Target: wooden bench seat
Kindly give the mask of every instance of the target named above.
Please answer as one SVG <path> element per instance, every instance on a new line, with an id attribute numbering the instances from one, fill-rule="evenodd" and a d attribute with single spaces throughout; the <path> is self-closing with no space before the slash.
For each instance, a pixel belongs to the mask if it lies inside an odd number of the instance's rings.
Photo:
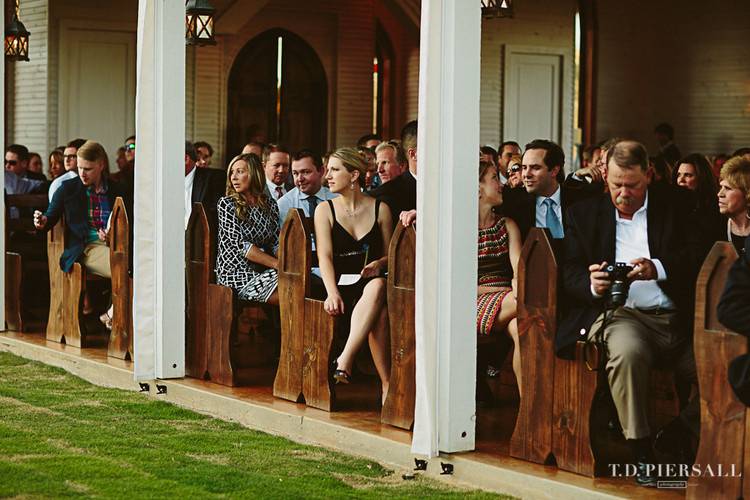
<path id="1" fill-rule="evenodd" d="M 335 407 L 335 392 L 329 376 L 332 350 L 338 321 L 324 310 L 322 301 L 311 298 L 312 236 L 314 232 L 312 221 L 305 217 L 302 209 L 290 210 L 280 233 L 279 258 L 279 290 L 281 325 L 281 353 L 273 390 L 274 396 L 296 402 L 304 400 L 307 405 L 331 412 Z"/>
<path id="2" fill-rule="evenodd" d="M 108 356 L 120 359 L 133 359 L 133 329 L 132 306 L 133 297 L 132 278 L 130 272 L 129 254 L 130 248 L 130 232 L 128 216 L 123 199 L 118 197 L 113 208 L 109 238 L 111 277 L 111 296 L 113 308 L 112 329 L 109 336 L 108 349 Z"/>
<path id="3" fill-rule="evenodd" d="M 381 413 L 381 422 L 408 430 L 413 426 L 416 388 L 415 375 L 415 278 L 416 233 L 413 226 L 406 228 L 399 223 L 390 241 L 388 257 L 387 301 L 390 330 L 391 364 L 390 385 L 388 394 Z"/>
<path id="4" fill-rule="evenodd" d="M 264 316 L 267 305 L 239 300 L 231 288 L 213 283 L 213 272 L 215 240 L 205 211 L 201 203 L 194 203 L 186 233 L 186 275 L 187 281 L 186 328 L 186 376 L 208 380 L 227 386 L 245 385 L 258 381 L 258 373 L 253 369 L 254 359 L 252 348 L 248 349 L 238 338 L 238 319 L 243 308 L 252 308 L 259 316 Z"/>
<path id="5" fill-rule="evenodd" d="M 727 372 L 729 364 L 734 358 L 748 352 L 748 339 L 729 330 L 718 321 L 717 308 L 730 268 L 737 259 L 737 253 L 730 242 L 717 242 L 705 260 L 698 277 L 696 292 L 696 308 L 694 332 L 694 347 L 700 392 L 701 418 L 701 432 L 696 464 L 712 465 L 715 473 L 717 464 L 722 464 L 725 473 L 729 473 L 733 463 L 736 468 L 735 473 L 744 477 L 713 477 L 706 475 L 691 478 L 687 493 L 687 499 L 725 499 L 750 498 L 750 468 L 750 418 L 747 407 L 737 399 L 728 381 Z"/>
<path id="6" fill-rule="evenodd" d="M 21 195 L 6 195 L 6 251 L 5 302 L 6 328 L 16 331 L 25 331 L 30 318 L 30 299 L 37 297 L 48 287 L 47 279 L 46 240 L 37 233 L 33 223 L 33 210 L 45 211 L 48 204 L 47 194 L 23 194 Z M 9 213 L 10 206 L 22 209 L 18 218 L 10 218 Z M 24 278 L 33 281 L 33 287 L 24 284 Z"/>

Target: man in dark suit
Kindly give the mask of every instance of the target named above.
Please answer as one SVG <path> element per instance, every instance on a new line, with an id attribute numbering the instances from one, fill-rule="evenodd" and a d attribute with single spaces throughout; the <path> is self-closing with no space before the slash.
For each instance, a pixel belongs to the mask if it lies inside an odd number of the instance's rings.
<path id="1" fill-rule="evenodd" d="M 20 179 L 28 179 L 34 181 L 40 181 L 44 186 L 48 186 L 47 178 L 42 174 L 28 170 L 30 155 L 27 147 L 19 144 L 12 144 L 6 148 L 5 155 L 5 170 L 12 172 Z M 24 194 L 18 193 L 10 192 L 7 194 Z"/>
<path id="2" fill-rule="evenodd" d="M 671 360 L 680 380 L 696 383 L 695 364 L 690 337 L 691 313 L 693 309 L 694 287 L 701 256 L 697 237 L 693 234 L 688 216 L 690 203 L 671 187 L 649 188 L 648 154 L 641 144 L 631 141 L 621 141 L 607 152 L 609 192 L 573 206 L 568 212 L 563 275 L 563 293 L 568 299 L 569 310 L 561 322 L 556 337 L 556 347 L 559 355 L 565 356 L 578 339 L 601 340 L 607 348 L 606 373 L 621 425 L 638 467 L 637 482 L 652 487 L 657 479 L 647 466 L 654 463 L 647 413 L 650 370 L 660 360 Z M 615 307 L 608 296 L 612 277 L 604 269 L 617 261 L 634 266 L 627 276 L 630 287 L 625 304 Z M 686 441 L 690 431 L 698 435 L 697 399 L 686 406 L 680 418 Z"/>
<path id="3" fill-rule="evenodd" d="M 522 163 L 522 171 L 523 187 L 513 188 L 504 192 L 505 201 L 502 211 L 518 224 L 523 241 L 532 227 L 548 228 L 553 239 L 560 240 L 564 237 L 565 210 L 574 203 L 594 194 L 590 189 L 572 189 L 561 184 L 564 179 L 563 169 L 566 157 L 560 146 L 551 141 L 538 139 L 526 145 Z M 559 242 L 553 242 L 553 246 L 560 247 Z"/>
<path id="4" fill-rule="evenodd" d="M 190 141 L 185 141 L 185 227 L 187 227 L 193 203 L 202 203 L 210 223 L 215 227 L 216 217 L 216 207 L 218 199 L 225 195 L 226 178 L 222 171 L 209 168 L 195 168 L 198 157 L 195 147 Z"/>
<path id="5" fill-rule="evenodd" d="M 394 222 L 400 220 L 406 227 L 416 220 L 416 193 L 417 187 L 416 183 L 417 167 L 417 121 L 415 120 L 406 124 L 402 130 L 401 137 L 401 147 L 406 154 L 408 166 L 408 170 L 402 174 L 370 192 L 370 195 L 386 203 L 391 210 Z"/>

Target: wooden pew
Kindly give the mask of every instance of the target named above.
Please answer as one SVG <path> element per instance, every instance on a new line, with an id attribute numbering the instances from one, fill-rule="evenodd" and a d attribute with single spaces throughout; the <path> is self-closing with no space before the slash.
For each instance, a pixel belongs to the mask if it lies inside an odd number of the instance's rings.
<path id="1" fill-rule="evenodd" d="M 306 218 L 302 210 L 296 209 L 289 212 L 280 233 L 279 262 L 279 283 L 281 326 L 281 355 L 274 385 L 274 396 L 297 402 L 304 398 L 306 405 L 332 412 L 335 406 L 335 393 L 330 378 L 331 352 L 338 322 L 323 309 L 323 301 L 310 298 L 312 253 L 311 237 L 314 233 L 312 221 Z"/>
<path id="2" fill-rule="evenodd" d="M 238 299 L 231 288 L 213 283 L 213 242 L 215 238 L 212 234 L 207 215 L 201 203 L 195 203 L 187 226 L 186 237 L 187 316 L 186 353 L 186 374 L 191 377 L 209 380 L 227 386 L 235 386 L 246 385 L 254 380 L 256 373 L 246 369 L 251 364 L 248 360 L 249 354 L 238 339 L 237 326 L 240 311 L 247 307 L 255 308 L 257 313 L 262 314 L 263 305 Z"/>
<path id="3" fill-rule="evenodd" d="M 233 293 L 230 288 L 211 283 L 211 268 L 213 261 L 211 249 L 212 236 L 205 210 L 201 203 L 194 203 L 186 234 L 187 286 L 187 319 L 188 331 L 186 337 L 186 374 L 192 377 L 211 380 L 220 384 L 231 386 L 236 385 L 235 374 L 230 353 L 230 347 L 234 307 Z"/>
<path id="4" fill-rule="evenodd" d="M 110 333 L 108 345 L 108 356 L 123 359 L 133 359 L 133 335 L 132 302 L 133 298 L 132 281 L 129 271 L 129 247 L 130 237 L 128 217 L 122 197 L 118 197 L 113 208 L 109 237 L 112 299 L 113 308 L 112 329 Z"/>
<path id="5" fill-rule="evenodd" d="M 725 473 L 729 473 L 729 467 L 733 464 L 737 467 L 736 474 L 740 474 L 744 460 L 744 477 L 749 477 L 750 468 L 750 420 L 746 406 L 737 399 L 727 379 L 728 364 L 735 358 L 748 352 L 748 343 L 746 338 L 725 328 L 717 319 L 717 307 L 730 268 L 737 258 L 737 253 L 730 242 L 716 242 L 705 261 L 698 276 L 696 291 L 696 311 L 694 327 L 694 347 L 700 392 L 701 418 L 701 431 L 696 463 L 704 467 L 709 463 L 716 469 L 717 464 L 722 464 Z M 701 499 L 708 498 L 723 499 L 750 498 L 750 480 L 742 477 L 713 477 L 704 475 L 691 478 L 687 493 L 687 499 Z"/>
<path id="6" fill-rule="evenodd" d="M 522 379 L 521 396 L 516 424 L 510 443 L 510 456 L 538 463 L 547 463 L 554 454 L 560 468 L 593 476 L 593 460 L 588 432 L 588 417 L 596 386 L 596 374 L 587 371 L 583 362 L 561 360 L 555 356 L 554 342 L 557 325 L 557 313 L 558 276 L 557 263 L 549 239 L 543 229 L 532 228 L 523 247 L 519 262 L 518 291 L 518 323 Z M 582 344 L 577 351 L 578 360 L 582 357 Z"/>
<path id="7" fill-rule="evenodd" d="M 23 283 L 23 276 L 32 272 L 46 273 L 47 264 L 46 259 L 39 261 L 40 257 L 44 255 L 44 242 L 40 241 L 39 249 L 31 240 L 32 248 L 25 245 L 21 248 L 11 248 L 6 251 L 5 303 L 6 329 L 17 331 L 25 331 L 27 320 L 27 306 L 24 302 Z M 48 204 L 47 194 L 23 194 L 21 195 L 6 195 L 6 249 L 12 246 L 11 235 L 15 232 L 34 232 L 32 210 L 45 210 Z M 26 213 L 22 213 L 20 218 L 10 219 L 9 214 L 9 207 L 27 209 Z M 38 286 L 35 291 L 39 291 Z"/>
<path id="8" fill-rule="evenodd" d="M 13 252 L 6 252 L 5 261 L 5 321 L 7 330 L 20 331 L 24 331 L 25 327 L 22 312 L 22 258 L 20 254 Z"/>
<path id="9" fill-rule="evenodd" d="M 381 412 L 381 422 L 408 430 L 413 426 L 416 385 L 415 380 L 415 265 L 416 233 L 413 226 L 406 228 L 399 223 L 389 245 L 388 263 L 387 298 L 391 347 L 391 370 L 389 391 Z"/>
<path id="10" fill-rule="evenodd" d="M 613 450 L 605 440 L 592 440 L 592 429 L 595 423 L 592 412 L 598 384 L 606 388 L 607 381 L 603 372 L 592 372 L 586 367 L 583 342 L 576 343 L 574 360 L 561 359 L 555 355 L 554 342 L 557 325 L 558 270 L 551 244 L 544 229 L 532 228 L 523 247 L 519 263 L 518 292 L 518 319 L 522 377 L 521 398 L 517 420 L 510 444 L 510 456 L 537 463 L 550 463 L 553 456 L 558 468 L 587 476 L 607 474 L 607 463 L 622 463 L 629 458 L 618 456 L 619 450 Z M 657 394 L 668 415 L 676 415 L 676 400 L 670 387 L 670 374 L 654 369 L 652 377 L 652 395 Z M 597 352 L 590 352 L 589 363 L 596 366 Z M 660 406 L 655 404 L 652 413 Z"/>
<path id="11" fill-rule="evenodd" d="M 80 324 L 82 313 L 82 299 L 86 284 L 86 271 L 79 262 L 74 263 L 70 273 L 63 272 L 60 267 L 60 258 L 64 250 L 64 243 L 65 227 L 64 220 L 61 216 L 60 220 L 47 234 L 48 247 L 48 264 L 50 283 L 50 307 L 46 335 L 46 339 L 76 347 L 87 347 L 87 341 L 86 336 Z"/>

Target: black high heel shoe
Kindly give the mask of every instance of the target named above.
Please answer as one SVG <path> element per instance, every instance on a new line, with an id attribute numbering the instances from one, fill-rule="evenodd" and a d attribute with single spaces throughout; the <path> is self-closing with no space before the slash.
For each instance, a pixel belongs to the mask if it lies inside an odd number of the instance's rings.
<path id="1" fill-rule="evenodd" d="M 338 363 L 335 359 L 332 364 L 333 373 L 332 377 L 335 384 L 349 384 L 351 381 L 351 374 L 343 370 L 338 370 Z"/>

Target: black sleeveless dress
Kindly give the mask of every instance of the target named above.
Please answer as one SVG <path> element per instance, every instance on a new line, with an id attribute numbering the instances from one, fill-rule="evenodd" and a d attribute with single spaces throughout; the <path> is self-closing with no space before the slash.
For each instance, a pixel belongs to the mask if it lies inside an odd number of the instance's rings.
<path id="1" fill-rule="evenodd" d="M 327 200 L 334 220 L 331 232 L 333 255 L 333 264 L 337 282 L 342 274 L 359 274 L 366 265 L 383 257 L 384 253 L 384 247 L 382 235 L 378 223 L 380 200 L 375 201 L 375 221 L 370 231 L 357 241 L 337 220 L 335 210 L 331 200 Z M 354 305 L 361 296 L 365 286 L 369 281 L 376 278 L 362 278 L 353 285 L 339 285 L 338 288 L 345 305 L 345 314 L 350 314 Z"/>

